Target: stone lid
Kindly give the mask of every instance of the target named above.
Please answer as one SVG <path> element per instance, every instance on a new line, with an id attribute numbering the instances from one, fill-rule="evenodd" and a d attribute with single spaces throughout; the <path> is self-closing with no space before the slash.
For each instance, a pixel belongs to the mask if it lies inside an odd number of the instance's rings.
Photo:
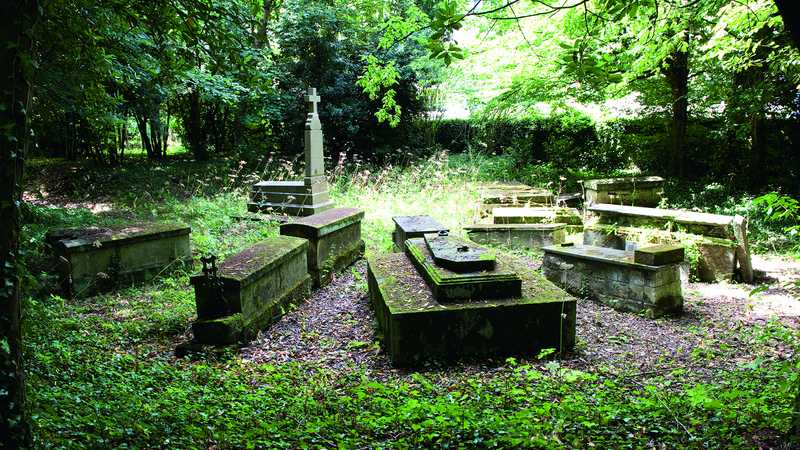
<path id="1" fill-rule="evenodd" d="M 280 231 L 282 235 L 302 236 L 310 239 L 322 237 L 347 226 L 362 220 L 364 216 L 364 211 L 356 208 L 334 208 L 322 212 L 301 218 L 292 219 L 290 222 L 280 225 Z"/>
<path id="2" fill-rule="evenodd" d="M 418 216 L 397 216 L 392 218 L 396 225 L 406 233 L 434 233 L 443 230 L 447 230 L 446 227 L 431 217 L 426 215 L 420 215 Z"/>
<path id="3" fill-rule="evenodd" d="M 728 226 L 732 224 L 733 220 L 732 216 L 713 214 L 682 210 L 653 208 L 610 204 L 596 203 L 586 208 L 590 211 L 598 213 L 647 217 L 667 220 L 678 223 L 712 226 Z"/>
<path id="4" fill-rule="evenodd" d="M 624 177 L 600 179 L 592 179 L 579 181 L 588 189 L 597 190 L 622 189 L 626 189 L 635 187 L 646 188 L 663 185 L 664 179 L 658 176 L 645 176 L 641 177 Z"/>
<path id="5" fill-rule="evenodd" d="M 52 245 L 60 247 L 69 252 L 83 252 L 102 247 L 113 247 L 142 241 L 186 235 L 190 234 L 191 228 L 185 224 L 175 223 L 144 223 L 125 226 L 58 229 L 49 231 L 45 240 Z"/>
<path id="6" fill-rule="evenodd" d="M 660 267 L 636 263 L 634 260 L 634 252 L 604 247 L 585 245 L 560 245 L 541 247 L 545 254 L 551 253 L 561 255 L 622 266 L 633 267 L 651 271 L 655 271 L 660 269 Z"/>
<path id="7" fill-rule="evenodd" d="M 438 233 L 429 233 L 424 235 L 424 239 L 436 265 L 460 273 L 487 270 L 494 270 L 496 261 L 494 253 L 485 248 L 470 241 L 454 236 L 450 236 L 445 230 Z"/>
<path id="8" fill-rule="evenodd" d="M 248 248 L 236 254 L 229 256 L 219 266 L 218 276 L 225 281 L 246 284 L 252 280 L 259 278 L 265 273 L 273 270 L 284 261 L 300 252 L 306 253 L 308 245 L 308 240 L 292 236 L 275 236 L 259 242 Z M 200 279 L 206 278 L 201 272 L 191 277 L 191 282 L 196 283 Z"/>

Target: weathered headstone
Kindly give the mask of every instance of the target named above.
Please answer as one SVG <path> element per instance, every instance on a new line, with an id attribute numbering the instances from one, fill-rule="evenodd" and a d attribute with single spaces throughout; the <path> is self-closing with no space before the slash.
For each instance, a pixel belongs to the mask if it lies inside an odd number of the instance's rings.
<path id="1" fill-rule="evenodd" d="M 340 271 L 362 257 L 365 250 L 365 244 L 361 237 L 361 223 L 365 213 L 361 210 L 352 208 L 336 208 L 299 219 L 295 219 L 280 226 L 280 234 L 299 237 L 309 240 L 307 260 L 308 270 L 316 288 L 329 283 L 333 273 Z"/>
<path id="2" fill-rule="evenodd" d="M 305 172 L 304 181 L 261 181 L 253 186 L 248 210 L 252 212 L 261 212 L 292 215 L 297 216 L 307 216 L 328 210 L 333 207 L 333 203 L 329 196 L 327 182 L 324 175 L 323 135 L 317 108 L 320 98 L 315 88 L 309 88 L 306 97 L 308 104 L 308 112 L 305 125 L 304 142 Z"/>
<path id="3" fill-rule="evenodd" d="M 191 324 L 196 343 L 223 345 L 251 339 L 260 330 L 279 319 L 292 304 L 299 303 L 310 294 L 312 281 L 307 271 L 306 257 L 308 246 L 308 240 L 289 236 L 277 236 L 263 241 L 235 255 L 229 257 L 217 268 L 213 259 L 205 260 L 203 272 L 192 276 L 190 281 L 194 287 L 198 319 Z"/>
<path id="4" fill-rule="evenodd" d="M 169 269 L 191 264 L 192 259 L 189 227 L 181 224 L 154 224 L 150 223 L 116 227 L 100 228 L 94 227 L 53 230 L 48 233 L 46 240 L 56 258 L 62 290 L 65 296 L 86 296 L 124 284 L 136 281 L 145 281 Z"/>
<path id="5" fill-rule="evenodd" d="M 431 358 L 445 358 L 521 355 L 534 356 L 542 349 L 551 348 L 561 351 L 572 349 L 575 341 L 575 300 L 531 269 L 523 262 L 505 253 L 492 251 L 444 233 L 430 233 L 420 238 L 410 238 L 404 242 L 405 252 L 368 258 L 369 296 L 383 334 L 385 348 L 396 365 L 415 365 Z"/>
<path id="6" fill-rule="evenodd" d="M 398 216 L 391 218 L 395 224 L 395 230 L 392 236 L 394 244 L 394 250 L 401 252 L 405 251 L 405 242 L 407 239 L 421 237 L 425 234 L 432 233 L 437 233 L 440 231 L 449 231 L 446 227 L 431 217 L 423 215 L 421 216 Z"/>
<path id="7" fill-rule="evenodd" d="M 543 248 L 545 254 L 542 270 L 546 278 L 573 294 L 591 297 L 616 309 L 633 312 L 643 312 L 650 317 L 658 317 L 663 315 L 682 311 L 683 303 L 679 262 L 672 262 L 662 265 L 648 265 L 635 262 L 634 252 L 594 246 L 568 246 L 556 245 Z M 675 261 L 676 253 L 674 248 L 651 249 L 651 257 L 656 260 Z M 660 253 L 664 255 L 652 256 Z"/>

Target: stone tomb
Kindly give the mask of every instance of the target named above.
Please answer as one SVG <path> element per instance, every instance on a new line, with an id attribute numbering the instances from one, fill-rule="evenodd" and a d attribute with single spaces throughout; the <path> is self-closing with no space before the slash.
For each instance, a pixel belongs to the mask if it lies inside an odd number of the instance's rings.
<path id="1" fill-rule="evenodd" d="M 307 266 L 315 287 L 319 287 L 329 283 L 334 272 L 340 271 L 362 257 L 365 251 L 365 244 L 361 237 L 361 223 L 365 213 L 361 210 L 352 208 L 335 208 L 303 218 L 293 220 L 280 226 L 280 235 L 301 237 L 308 240 Z"/>
<path id="2" fill-rule="evenodd" d="M 417 238 L 429 233 L 437 233 L 441 231 L 449 231 L 446 227 L 431 217 L 424 215 L 419 216 L 398 216 L 391 218 L 395 224 L 395 230 L 392 235 L 394 245 L 393 250 L 397 252 L 405 252 L 405 241 L 412 238 Z"/>
<path id="3" fill-rule="evenodd" d="M 744 281 L 752 283 L 753 275 L 747 236 L 747 220 L 740 216 L 730 216 L 682 210 L 636 207 L 604 204 L 596 204 L 587 207 L 587 231 L 584 235 L 584 243 L 601 243 L 605 240 L 632 240 L 637 236 L 655 237 L 656 242 L 670 244 L 683 240 L 691 240 L 700 253 L 697 269 L 697 275 L 700 280 L 711 282 L 724 279 L 731 279 L 738 263 Z M 605 233 L 610 238 L 603 238 L 600 233 Z M 667 231 L 662 233 L 657 230 Z"/>
<path id="4" fill-rule="evenodd" d="M 644 206 L 657 206 L 660 202 L 663 191 L 664 179 L 657 176 L 648 176 L 646 177 L 622 177 L 618 178 L 585 180 L 581 182 L 583 186 L 585 204 L 590 205 L 598 203 Z"/>
<path id="5" fill-rule="evenodd" d="M 555 199 L 553 193 L 545 189 L 536 189 L 524 184 L 516 182 L 495 182 L 480 185 L 479 190 L 480 200 L 479 217 L 485 217 L 490 215 L 493 209 L 499 207 L 521 207 L 544 206 L 553 206 Z"/>
<path id="6" fill-rule="evenodd" d="M 537 249 L 546 246 L 564 243 L 566 235 L 566 225 L 559 223 L 540 223 L 536 224 L 477 224 L 464 227 L 469 239 L 479 244 L 496 245 L 525 250 L 530 249 Z"/>
<path id="7" fill-rule="evenodd" d="M 181 224 L 154 224 L 150 223 L 123 227 L 70 229 L 52 230 L 46 235 L 46 240 L 57 261 L 58 272 L 63 293 L 66 297 L 90 295 L 117 286 L 115 285 L 147 280 L 169 269 L 176 268 L 192 262 L 190 236 L 191 228 Z"/>
<path id="8" fill-rule="evenodd" d="M 680 277 L 680 265 L 684 257 L 682 248 L 671 246 L 638 250 L 634 252 L 630 252 L 602 247 L 586 246 L 557 245 L 543 248 L 545 254 L 542 269 L 546 278 L 574 294 L 580 296 L 588 296 L 616 309 L 631 312 L 644 312 L 650 318 L 682 312 L 683 301 Z M 639 261 L 664 263 L 660 265 L 643 264 Z"/>
<path id="9" fill-rule="evenodd" d="M 384 346 L 395 365 L 416 365 L 432 358 L 450 359 L 459 357 L 502 356 L 518 355 L 535 356 L 541 349 L 550 348 L 565 351 L 574 347 L 576 303 L 574 299 L 516 258 L 501 252 L 495 253 L 455 238 L 449 243 L 436 241 L 450 238 L 436 233 L 420 238 L 413 238 L 404 242 L 407 252 L 376 256 L 368 259 L 369 296 L 383 335 Z M 445 268 L 435 262 L 441 256 L 451 259 L 450 268 Z M 488 269 L 493 255 L 494 267 L 490 270 L 474 270 L 478 268 Z"/>
<path id="10" fill-rule="evenodd" d="M 235 255 L 229 257 L 217 268 L 213 260 L 204 260 L 204 269 L 202 273 L 192 276 L 190 280 L 195 290 L 195 297 L 198 319 L 191 324 L 195 342 L 201 344 L 225 345 L 252 339 L 259 330 L 278 320 L 292 304 L 298 303 L 309 296 L 312 282 L 307 270 L 306 256 L 308 249 L 308 240 L 290 236 L 277 236 L 263 241 Z"/>
<path id="11" fill-rule="evenodd" d="M 304 138 L 305 176 L 304 181 L 261 181 L 253 186 L 247 211 L 254 212 L 285 214 L 295 216 L 307 216 L 328 210 L 333 207 L 333 203 L 329 196 L 327 182 L 324 175 L 323 134 L 317 108 L 317 104 L 320 100 L 315 88 L 309 88 L 306 98 L 308 109 Z"/>
<path id="12" fill-rule="evenodd" d="M 521 224 L 544 223 L 562 223 L 570 225 L 582 225 L 582 220 L 581 215 L 577 210 L 570 208 L 546 207 L 502 207 L 492 209 L 493 223 L 498 224 Z"/>

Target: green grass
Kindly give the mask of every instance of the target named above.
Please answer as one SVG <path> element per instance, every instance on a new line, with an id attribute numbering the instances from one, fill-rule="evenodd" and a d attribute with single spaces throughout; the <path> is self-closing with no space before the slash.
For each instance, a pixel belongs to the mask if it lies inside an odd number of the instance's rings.
<path id="1" fill-rule="evenodd" d="M 42 238 L 49 227 L 120 223 L 133 220 L 181 220 L 191 225 L 196 259 L 202 253 L 214 253 L 224 257 L 277 232 L 275 223 L 238 221 L 232 216 L 245 211 L 247 186 L 265 170 L 274 173 L 281 164 L 248 172 L 238 161 L 215 161 L 207 165 L 171 160 L 158 163 L 131 163 L 112 173 L 99 167 L 83 167 L 63 191 L 67 197 L 89 201 L 98 196 L 113 206 L 112 211 L 95 214 L 84 208 L 26 207 L 23 249 L 29 270 L 25 278 L 25 358 L 36 445 L 41 448 L 182 448 L 427 447 L 649 447 L 751 447 L 749 436 L 764 430 L 787 431 L 798 376 L 794 361 L 773 356 L 772 348 L 785 347 L 797 352 L 798 332 L 777 323 L 741 328 L 742 341 L 763 348 L 764 358 L 723 371 L 703 384 L 681 382 L 683 369 L 648 375 L 606 372 L 601 367 L 585 372 L 563 367 L 558 361 L 518 363 L 512 359 L 498 369 L 478 375 L 443 376 L 435 370 L 377 380 L 358 367 L 336 372 L 310 364 L 261 365 L 245 361 L 232 348 L 188 359 L 174 359 L 171 351 L 184 337 L 194 314 L 194 297 L 185 270 L 146 284 L 86 299 L 67 301 L 48 293 L 47 260 L 43 257 Z M 335 169 L 331 192 L 338 205 L 365 208 L 364 235 L 370 253 L 384 252 L 391 246 L 392 215 L 429 214 L 455 230 L 472 219 L 471 201 L 476 199 L 475 181 L 500 179 L 505 160 L 469 154 L 450 158 L 440 155 L 409 168 Z M 62 167 L 55 161 L 35 162 L 30 184 L 53 192 L 49 177 L 36 177 Z M 94 185 L 91 197 L 82 195 Z M 290 168 L 280 176 L 292 176 Z"/>

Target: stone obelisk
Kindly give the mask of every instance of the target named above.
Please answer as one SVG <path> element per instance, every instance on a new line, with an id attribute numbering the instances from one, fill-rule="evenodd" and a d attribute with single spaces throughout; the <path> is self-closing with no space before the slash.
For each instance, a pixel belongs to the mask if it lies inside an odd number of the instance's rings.
<path id="1" fill-rule="evenodd" d="M 333 203 L 330 199 L 324 172 L 323 135 L 318 113 L 318 105 L 320 98 L 315 88 L 309 88 L 305 98 L 308 106 L 304 138 L 305 176 L 304 181 L 262 181 L 253 186 L 251 193 L 251 200 L 248 204 L 248 210 L 252 212 L 283 214 L 298 216 L 307 216 L 333 208 Z"/>

